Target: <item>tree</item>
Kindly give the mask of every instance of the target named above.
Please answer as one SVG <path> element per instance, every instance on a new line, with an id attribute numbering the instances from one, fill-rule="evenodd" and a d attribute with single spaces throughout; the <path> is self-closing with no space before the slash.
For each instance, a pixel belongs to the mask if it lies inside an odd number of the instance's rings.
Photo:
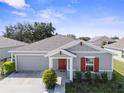
<path id="1" fill-rule="evenodd" d="M 101 44 L 101 48 L 105 48 L 103 47 L 108 44 L 106 41 L 103 41 Z"/>
<path id="2" fill-rule="evenodd" d="M 79 37 L 80 41 L 81 40 L 87 41 L 91 39 L 90 37 Z"/>
<path id="3" fill-rule="evenodd" d="M 120 38 L 116 36 L 112 37 L 111 38 L 111 39 L 116 40 L 118 40 Z"/>
<path id="4" fill-rule="evenodd" d="M 67 38 L 68 37 L 75 39 L 76 39 L 76 36 L 72 34 L 67 34 Z"/>
<path id="5" fill-rule="evenodd" d="M 6 30 L 4 34 L 4 36 L 10 38 L 21 41 L 29 43 L 35 42 L 46 38 L 55 35 L 54 33 L 55 29 L 52 24 L 53 23 L 42 23 L 36 22 L 32 24 L 28 23 L 21 24 L 23 23 L 17 23 L 16 25 L 12 25 L 6 26 Z"/>

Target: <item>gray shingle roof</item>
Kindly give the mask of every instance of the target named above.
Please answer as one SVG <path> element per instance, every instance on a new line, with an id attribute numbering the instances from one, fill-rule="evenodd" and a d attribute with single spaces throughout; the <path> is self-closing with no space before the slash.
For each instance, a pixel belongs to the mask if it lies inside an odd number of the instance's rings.
<path id="1" fill-rule="evenodd" d="M 50 51 L 60 47 L 74 40 L 75 39 L 73 39 L 69 37 L 60 35 L 55 35 L 57 36 L 53 36 L 49 38 L 42 40 L 39 41 L 28 45 L 26 46 L 20 47 L 13 50 L 14 51 Z"/>
<path id="2" fill-rule="evenodd" d="M 93 38 L 90 40 L 88 42 L 98 46 L 102 46 L 101 45 L 103 41 L 109 42 L 107 41 L 111 41 L 113 40 L 106 36 L 99 36 L 94 38 Z"/>
<path id="3" fill-rule="evenodd" d="M 124 50 L 124 38 L 123 38 L 119 40 L 115 43 L 110 44 L 105 46 L 105 48 L 110 48 L 120 50 Z"/>
<path id="4" fill-rule="evenodd" d="M 28 44 L 26 43 L 15 40 L 4 37 L 0 36 L 0 48 L 13 47 L 26 45 Z"/>

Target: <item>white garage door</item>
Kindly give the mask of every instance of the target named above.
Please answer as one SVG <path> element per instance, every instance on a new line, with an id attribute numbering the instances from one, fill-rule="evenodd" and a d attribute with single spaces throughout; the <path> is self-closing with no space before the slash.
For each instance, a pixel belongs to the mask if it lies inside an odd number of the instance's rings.
<path id="1" fill-rule="evenodd" d="M 48 59 L 42 56 L 26 56 L 28 55 L 24 56 L 20 55 L 22 56 L 17 56 L 17 70 L 20 71 L 41 71 L 47 69 L 49 65 L 48 60 Z"/>

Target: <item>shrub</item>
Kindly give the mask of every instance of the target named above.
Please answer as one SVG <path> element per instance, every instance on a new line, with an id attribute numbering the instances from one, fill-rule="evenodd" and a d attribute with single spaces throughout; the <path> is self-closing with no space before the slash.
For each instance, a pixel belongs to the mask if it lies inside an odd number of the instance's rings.
<path id="1" fill-rule="evenodd" d="M 91 80 L 92 76 L 91 78 L 91 72 L 86 72 L 85 75 L 85 79 L 87 80 Z"/>
<path id="2" fill-rule="evenodd" d="M 7 61 L 3 63 L 3 66 L 4 74 L 9 74 L 13 72 L 14 70 L 15 72 L 15 62 Z"/>
<path id="3" fill-rule="evenodd" d="M 112 80 L 116 82 L 116 81 L 118 77 L 116 73 L 118 73 L 114 71 L 112 74 Z"/>
<path id="4" fill-rule="evenodd" d="M 118 82 L 120 83 L 117 83 L 118 89 L 119 89 L 123 88 L 124 84 L 122 82 Z"/>
<path id="5" fill-rule="evenodd" d="M 75 77 L 78 82 L 80 82 L 82 78 L 82 74 L 81 71 L 76 71 L 75 73 Z"/>
<path id="6" fill-rule="evenodd" d="M 102 73 L 101 72 L 101 77 L 103 82 L 107 82 L 108 81 L 108 77 L 106 72 Z"/>
<path id="7" fill-rule="evenodd" d="M 99 74 L 94 74 L 94 79 L 95 81 L 99 81 L 100 79 L 100 78 Z"/>
<path id="8" fill-rule="evenodd" d="M 54 88 L 57 81 L 57 75 L 53 69 L 48 69 L 44 71 L 42 76 L 43 80 L 43 81 L 45 84 L 47 89 L 51 89 Z"/>

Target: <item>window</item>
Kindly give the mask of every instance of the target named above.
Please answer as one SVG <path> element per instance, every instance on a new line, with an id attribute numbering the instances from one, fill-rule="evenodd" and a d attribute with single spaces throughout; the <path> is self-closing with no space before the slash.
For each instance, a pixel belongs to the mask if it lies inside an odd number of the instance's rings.
<path id="1" fill-rule="evenodd" d="M 124 58 L 124 51 L 122 51 L 122 58 Z"/>
<path id="2" fill-rule="evenodd" d="M 92 71 L 90 72 L 94 71 L 94 58 L 86 58 L 86 71 Z"/>

